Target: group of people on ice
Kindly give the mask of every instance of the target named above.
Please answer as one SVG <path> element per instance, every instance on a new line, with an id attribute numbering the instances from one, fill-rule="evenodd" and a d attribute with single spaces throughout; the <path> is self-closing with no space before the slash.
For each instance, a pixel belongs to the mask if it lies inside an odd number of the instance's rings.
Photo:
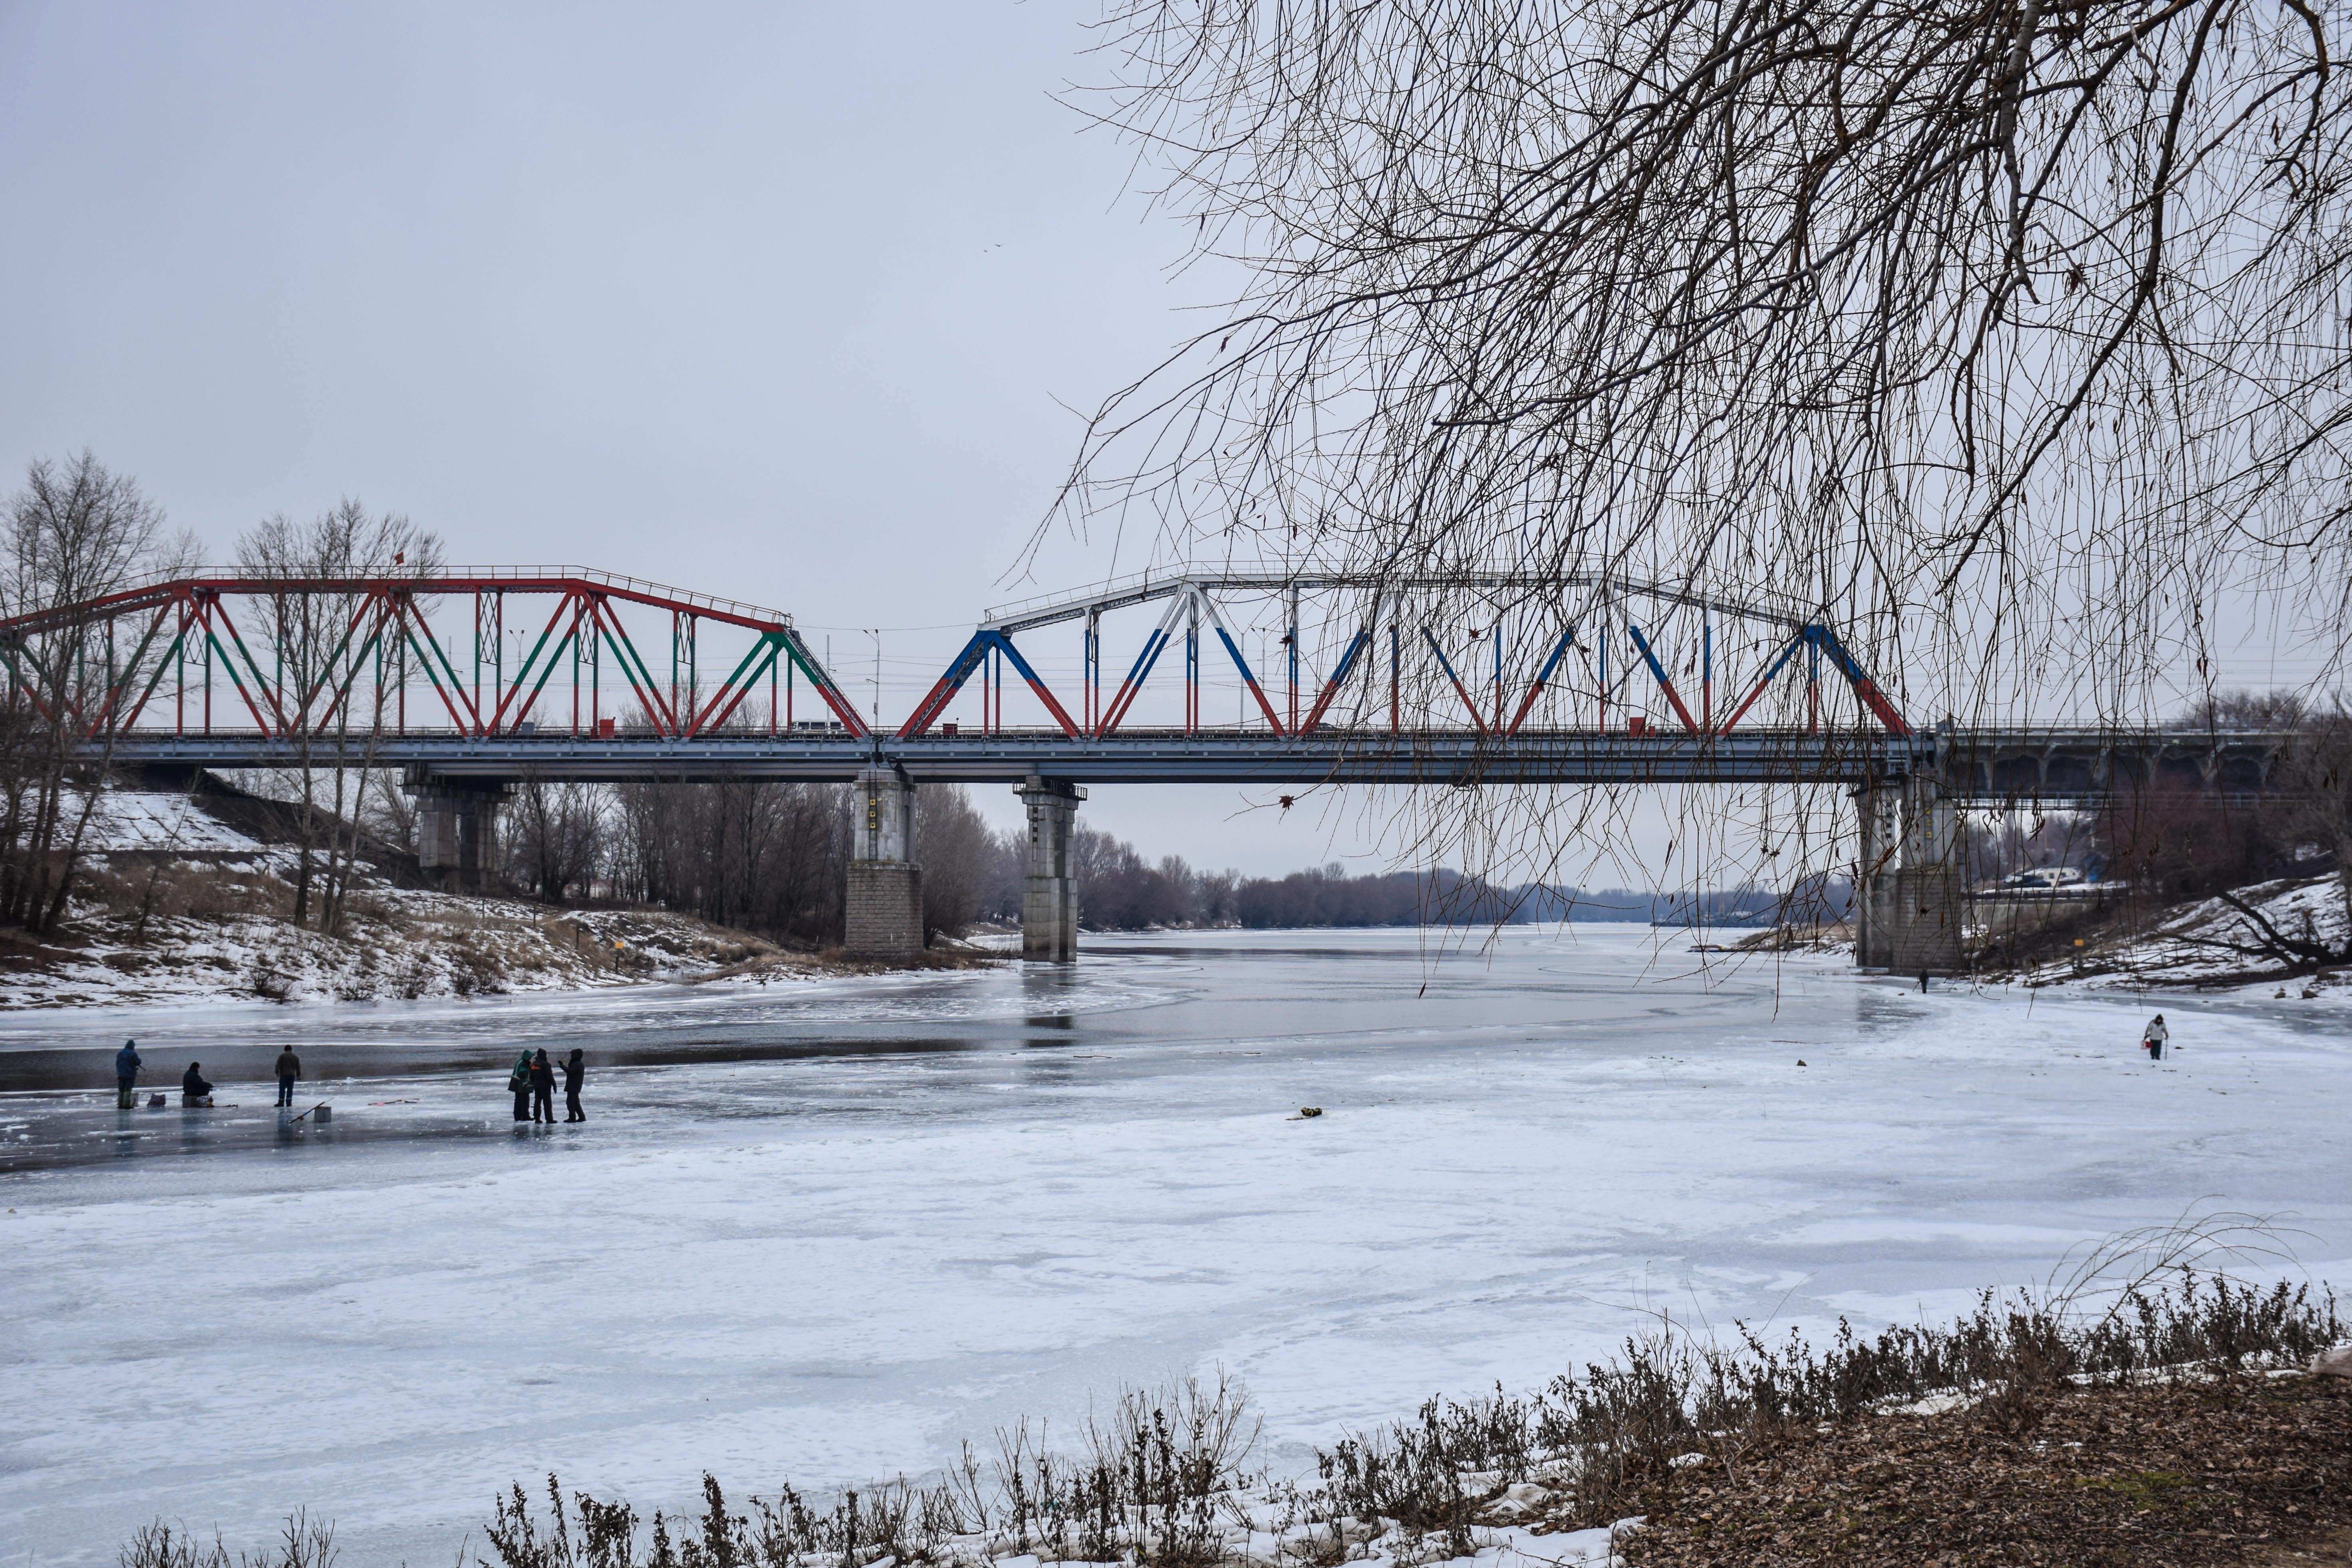
<path id="1" fill-rule="evenodd" d="M 133 1039 L 128 1039 L 115 1056 L 119 1109 L 131 1109 L 135 1106 L 137 1078 L 144 1064 Z M 293 1102 L 294 1086 L 302 1075 L 300 1060 L 290 1046 L 283 1047 L 273 1067 L 278 1081 L 277 1106 L 289 1109 Z M 183 1077 L 181 1089 L 183 1106 L 210 1107 L 215 1085 L 204 1077 L 200 1062 L 192 1060 Z"/>
<path id="2" fill-rule="evenodd" d="M 513 1121 L 554 1123 L 553 1089 L 558 1066 L 551 1061 L 544 1048 L 524 1050 L 516 1061 L 508 1084 L 514 1098 Z M 581 1097 L 584 1068 L 583 1050 L 575 1047 L 560 1066 L 565 1089 L 566 1122 L 585 1121 Z"/>
<path id="3" fill-rule="evenodd" d="M 542 1049 L 526 1049 L 516 1061 L 508 1085 L 514 1097 L 514 1121 L 555 1122 L 552 1097 L 556 1075 L 560 1069 L 564 1084 L 567 1122 L 585 1121 L 581 1098 L 584 1071 L 583 1050 L 575 1047 L 558 1068 Z M 119 1109 L 129 1110 L 136 1106 L 137 1079 L 144 1064 L 134 1039 L 129 1039 L 115 1056 Z M 282 1048 L 273 1068 L 278 1081 L 277 1107 L 291 1108 L 296 1082 L 303 1076 L 300 1060 L 290 1046 Z M 182 1105 L 191 1107 L 210 1107 L 215 1086 L 202 1073 L 200 1062 L 191 1061 L 182 1079 Z"/>

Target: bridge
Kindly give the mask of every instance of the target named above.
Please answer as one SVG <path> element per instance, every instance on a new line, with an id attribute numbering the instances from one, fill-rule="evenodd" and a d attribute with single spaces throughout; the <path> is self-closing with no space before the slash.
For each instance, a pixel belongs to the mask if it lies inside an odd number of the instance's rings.
<path id="1" fill-rule="evenodd" d="M 861 710 L 785 614 L 579 567 L 551 565 L 303 576 L 212 570 L 0 619 L 9 700 L 91 764 L 184 773 L 199 768 L 398 768 L 419 805 L 420 863 L 459 886 L 478 886 L 491 858 L 499 801 L 519 782 L 779 780 L 855 784 L 859 791 L 848 920 L 852 951 L 898 955 L 921 944 L 919 871 L 909 857 L 911 792 L 943 783 L 1013 784 L 1029 810 L 1031 848 L 1024 952 L 1048 961 L 1075 955 L 1077 912 L 1067 839 L 1087 784 L 1190 783 L 1286 785 L 1808 784 L 1848 787 L 1859 804 L 1858 960 L 1909 972 L 1958 966 L 1961 931 L 1956 812 L 1970 806 L 2080 806 L 2151 782 L 2245 794 L 2259 791 L 2288 736 L 2067 727 L 1915 725 L 1818 610 L 1766 592 L 1730 600 L 1654 581 L 1503 574 L 1432 577 L 1191 571 L 1141 576 L 992 610 L 895 728 Z M 1117 686 L 1102 679 L 1105 617 L 1160 608 Z M 1062 626 L 1081 634 L 1062 689 L 1014 638 Z M 1223 691 L 1236 701 L 1231 723 L 1206 716 Z"/>

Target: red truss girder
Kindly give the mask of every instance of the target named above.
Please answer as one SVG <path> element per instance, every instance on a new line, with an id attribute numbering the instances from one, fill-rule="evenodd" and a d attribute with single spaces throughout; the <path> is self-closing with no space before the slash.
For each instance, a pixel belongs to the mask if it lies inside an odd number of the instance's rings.
<path id="1" fill-rule="evenodd" d="M 715 733 L 731 720 L 763 677 L 773 685 L 787 668 L 805 677 L 845 733 L 864 737 L 868 728 L 785 617 L 751 606 L 576 568 L 461 570 L 428 574 L 314 577 L 212 572 L 152 583 L 79 604 L 0 619 L 0 659 L 45 720 L 58 721 L 15 658 L 28 641 L 60 631 L 86 635 L 126 622 L 143 628 L 127 660 L 109 666 L 93 712 L 76 700 L 71 723 L 86 736 L 134 723 L 184 655 L 203 661 L 205 725 L 210 728 L 211 668 L 216 660 L 258 729 L 273 737 L 322 732 L 345 712 L 371 659 L 376 666 L 377 712 L 359 729 L 383 728 L 386 693 L 403 728 L 410 655 L 457 730 L 477 736 L 514 732 L 569 650 L 575 664 L 573 730 L 580 729 L 578 670 L 601 680 L 600 653 L 611 653 L 656 733 L 677 740 Z M 351 606 L 308 689 L 289 679 L 281 658 L 264 658 L 244 637 L 226 601 L 241 598 L 273 605 L 311 595 L 331 596 Z M 558 601 L 537 643 L 510 681 L 504 679 L 503 648 L 492 655 L 490 690 L 483 694 L 482 635 L 509 595 L 552 596 Z M 706 700 L 691 666 L 696 631 L 706 621 L 752 631 L 753 647 Z M 673 674 L 667 693 L 614 613 L 615 602 L 668 611 L 673 618 Z M 476 669 L 470 688 L 450 650 L 463 641 L 436 636 L 423 602 L 460 597 L 472 604 Z M 168 623 L 174 628 L 151 667 L 147 658 Z M 678 680 L 678 651 L 688 658 L 687 679 Z M 274 641 L 264 641 L 262 655 L 281 655 Z"/>

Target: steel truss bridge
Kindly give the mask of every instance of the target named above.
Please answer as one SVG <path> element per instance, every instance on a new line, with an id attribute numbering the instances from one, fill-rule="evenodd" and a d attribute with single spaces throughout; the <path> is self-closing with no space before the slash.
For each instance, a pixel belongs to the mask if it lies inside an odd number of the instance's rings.
<path id="1" fill-rule="evenodd" d="M 1192 572 L 1138 578 L 991 612 L 895 729 L 870 716 L 862 714 L 787 615 L 576 567 L 504 567 L 304 576 L 201 572 L 0 620 L 10 721 L 48 728 L 89 763 L 148 770 L 397 766 L 416 802 L 419 869 L 464 889 L 494 879 L 498 799 L 520 782 L 797 780 L 856 785 L 845 921 L 851 952 L 903 958 L 926 940 L 910 802 L 926 783 L 1013 783 L 1029 812 L 1024 957 L 1059 962 L 1076 957 L 1079 917 L 1069 849 L 1087 783 L 1224 783 L 1255 785 L 1845 784 L 1856 795 L 1856 962 L 1918 973 L 1958 968 L 1968 919 L 1955 814 L 1968 805 L 2077 806 L 2151 782 L 2240 795 L 2260 792 L 2289 736 L 2139 729 L 1969 729 L 1914 724 L 1822 614 L 1768 592 L 1733 604 L 1667 584 L 1498 574 L 1439 579 Z M 1159 605 L 1159 615 L 1115 687 L 1103 680 L 1104 617 Z M 1081 633 L 1076 666 L 1042 661 L 1014 639 L 1061 626 Z M 1231 724 L 1206 717 L 1220 681 L 1237 704 Z"/>
<path id="2" fill-rule="evenodd" d="M 1190 572 L 1139 577 L 992 611 L 896 728 L 877 727 L 782 613 L 582 567 L 474 567 L 313 578 L 212 570 L 0 620 L 0 656 L 13 700 L 66 729 L 89 759 L 144 767 L 402 767 L 413 782 L 849 780 L 883 766 L 915 783 L 1230 783 L 1258 785 L 1851 784 L 1931 775 L 1954 802 L 2081 805 L 2127 784 L 2163 780 L 2243 794 L 2259 790 L 2286 736 L 2176 731 L 1915 726 L 1822 616 L 1769 593 L 1732 603 L 1654 582 L 1507 574 L 1375 580 L 1338 574 Z M 1061 625 L 1081 631 L 1076 689 L 1058 691 L 1014 638 Z M 1160 612 L 1115 687 L 1103 680 L 1104 617 L 1158 604 Z M 1207 721 L 1202 689 L 1213 672 L 1246 697 L 1237 722 Z M 1236 600 L 1275 613 L 1255 668 Z M 1156 672 L 1171 710 L 1146 722 L 1137 713 Z M 1314 670 L 1308 630 L 1322 633 L 1325 668 Z M 1337 599 L 1310 629 L 1301 605 Z M 1007 719 L 1006 670 L 1024 716 Z"/>

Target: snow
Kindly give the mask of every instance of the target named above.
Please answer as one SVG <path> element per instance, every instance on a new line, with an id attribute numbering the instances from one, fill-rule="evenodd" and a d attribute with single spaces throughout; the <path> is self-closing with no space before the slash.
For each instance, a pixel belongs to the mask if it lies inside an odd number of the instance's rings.
<path id="1" fill-rule="evenodd" d="M 1261 1460 L 1297 1476 L 1311 1446 L 1411 1413 L 1426 1395 L 1528 1387 L 1609 1350 L 1655 1314 L 1826 1331 L 1964 1310 L 1978 1287 L 2034 1280 L 2086 1240 L 2208 1204 L 2281 1215 L 2314 1274 L 2352 1279 L 2352 1154 L 2342 1013 L 2328 1004 L 2167 996 L 2176 1051 L 2159 1066 L 2139 1053 L 2140 999 L 1944 987 L 1927 995 L 1811 955 L 1696 969 L 1643 928 L 1504 932 L 1493 952 L 1425 962 L 1415 932 L 1202 933 L 1092 940 L 1080 966 L 819 982 L 765 994 L 684 988 L 324 1009 L 99 1010 L 0 1019 L 0 1058 L 89 1059 L 91 1090 L 127 1029 L 166 1074 L 200 1055 L 254 1137 L 175 1110 L 119 1117 L 95 1091 L 17 1092 L 0 1099 L 0 1152 L 32 1151 L 1 1183 L 11 1421 L 0 1439 L 0 1534 L 28 1564 L 104 1563 L 138 1521 L 158 1513 L 250 1542 L 298 1505 L 335 1517 L 352 1562 L 444 1561 L 509 1480 L 544 1476 L 650 1510 L 691 1508 L 705 1468 L 744 1494 L 925 1473 L 1024 1413 L 1062 1433 L 1122 1386 L 1223 1366 L 1247 1384 L 1267 1419 Z M 589 1123 L 541 1131 L 509 1122 L 501 1081 L 518 1042 L 590 1050 Z M 331 1131 L 276 1131 L 260 1065 L 286 1040 L 326 1066 L 308 1094 L 335 1102 Z M 1493 1531 L 1479 1560 L 1599 1561 L 1607 1541 Z"/>
<path id="2" fill-rule="evenodd" d="M 85 837 L 84 870 L 64 938 L 48 943 L 20 943 L 0 977 L 0 1011 L 122 1005 L 326 1003 L 514 992 L 606 990 L 656 980 L 722 979 L 740 967 L 744 984 L 800 981 L 810 967 L 751 937 L 666 911 L 612 909 L 565 910 L 512 899 L 458 896 L 393 886 L 377 865 L 358 863 L 335 935 L 290 925 L 299 855 L 288 845 L 263 845 L 215 820 L 187 795 L 110 788 L 102 794 Z"/>
<path id="3" fill-rule="evenodd" d="M 2113 952 L 2096 953 L 2086 963 L 2083 985 L 2105 990 L 2164 987 L 2238 988 L 2267 995 L 2285 986 L 2346 994 L 2344 974 L 2329 974 L 2317 979 L 2262 973 L 2282 969 L 2279 960 L 2258 952 L 2263 945 L 2259 927 L 2242 910 L 2216 897 L 2169 910 L 2152 932 Z M 2342 882 L 2331 875 L 2315 879 L 2284 879 L 2242 889 L 2233 895 L 2289 939 L 2320 943 L 2340 952 L 2352 950 L 2352 924 L 2347 921 Z M 2048 985 L 2076 979 L 2076 963 L 2063 962 L 2040 966 L 2021 977 L 2027 984 Z"/>
<path id="4" fill-rule="evenodd" d="M 0 973 L 0 1012 L 46 1008 L 249 1004 L 259 995 L 285 1005 L 542 991 L 591 991 L 712 976 L 756 954 L 777 956 L 764 942 L 661 910 L 566 910 L 514 900 L 371 886 L 353 890 L 344 928 L 331 937 L 277 917 L 293 870 L 291 852 L 278 850 L 213 867 L 224 902 L 250 899 L 260 910 L 204 915 L 156 915 L 142 924 L 128 917 L 79 910 L 73 924 L 77 946 L 48 949 L 41 967 Z M 801 978 L 789 971 L 765 968 L 747 978 L 757 983 Z"/>
<path id="5" fill-rule="evenodd" d="M 226 826 L 206 813 L 185 794 L 108 788 L 103 792 L 81 842 L 85 852 L 171 851 L 185 854 L 255 855 L 263 849 L 259 842 Z M 68 824 L 87 797 L 70 795 L 65 807 Z"/>

